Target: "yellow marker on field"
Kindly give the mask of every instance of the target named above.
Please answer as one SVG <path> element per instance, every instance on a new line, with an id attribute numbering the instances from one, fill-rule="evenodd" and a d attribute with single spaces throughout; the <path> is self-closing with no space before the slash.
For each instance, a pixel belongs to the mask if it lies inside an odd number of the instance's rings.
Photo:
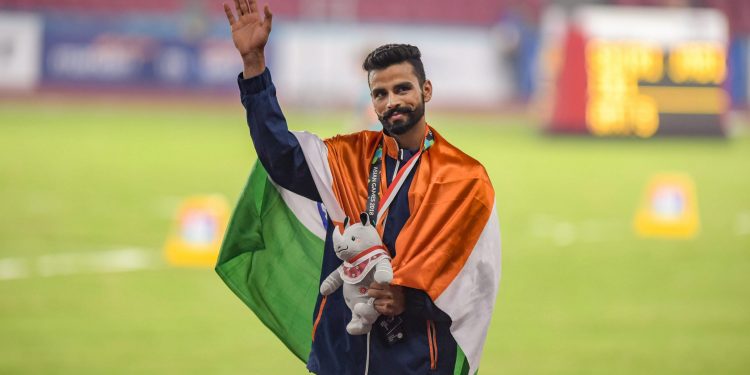
<path id="1" fill-rule="evenodd" d="M 195 196 L 185 199 L 178 212 L 174 227 L 165 245 L 165 255 L 169 264 L 179 266 L 200 266 L 213 267 L 218 257 L 220 247 L 227 225 L 229 214 L 229 205 L 224 197 L 217 195 L 209 195 L 205 196 Z"/>
<path id="2" fill-rule="evenodd" d="M 699 217 L 694 183 L 689 175 L 679 174 L 658 174 L 652 178 L 646 190 L 643 201 L 635 216 L 634 226 L 637 234 L 643 237 L 681 238 L 692 238 L 697 234 L 699 227 Z"/>

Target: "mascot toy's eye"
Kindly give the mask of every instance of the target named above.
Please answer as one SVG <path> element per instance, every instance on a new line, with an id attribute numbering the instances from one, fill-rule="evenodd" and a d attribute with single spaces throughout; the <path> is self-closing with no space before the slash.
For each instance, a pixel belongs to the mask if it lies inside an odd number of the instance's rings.
<path id="1" fill-rule="evenodd" d="M 356 241 L 356 237 L 354 236 L 352 236 L 351 239 L 352 241 Z"/>

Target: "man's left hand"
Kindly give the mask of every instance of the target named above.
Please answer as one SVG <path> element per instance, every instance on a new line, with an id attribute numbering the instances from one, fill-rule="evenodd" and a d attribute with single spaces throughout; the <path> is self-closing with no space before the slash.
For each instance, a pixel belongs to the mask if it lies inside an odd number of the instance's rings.
<path id="1" fill-rule="evenodd" d="M 381 314 L 388 316 L 394 316 L 399 315 L 404 312 L 405 306 L 405 299 L 402 287 L 397 285 L 382 284 L 374 282 L 369 285 L 368 295 L 374 299 L 374 308 Z"/>

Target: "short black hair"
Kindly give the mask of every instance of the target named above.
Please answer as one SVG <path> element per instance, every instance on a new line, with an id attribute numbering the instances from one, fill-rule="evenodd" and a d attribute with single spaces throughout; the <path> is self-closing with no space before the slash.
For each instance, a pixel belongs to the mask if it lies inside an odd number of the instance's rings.
<path id="1" fill-rule="evenodd" d="M 365 59 L 363 65 L 363 69 L 369 73 L 374 70 L 381 70 L 393 65 L 398 64 L 403 62 L 407 62 L 411 64 L 421 87 L 426 80 L 426 77 L 423 64 L 421 60 L 421 51 L 415 46 L 404 44 L 387 44 L 379 47 L 372 51 Z"/>

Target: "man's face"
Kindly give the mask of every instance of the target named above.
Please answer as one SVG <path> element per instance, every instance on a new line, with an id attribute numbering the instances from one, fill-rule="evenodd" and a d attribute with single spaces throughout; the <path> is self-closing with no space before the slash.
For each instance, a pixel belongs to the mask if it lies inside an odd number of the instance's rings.
<path id="1" fill-rule="evenodd" d="M 427 80 L 421 88 L 411 63 L 404 62 L 399 64 L 392 65 L 384 69 L 371 71 L 369 76 L 371 95 L 375 111 L 386 133 L 394 135 L 404 134 L 418 123 L 423 120 L 425 111 L 425 103 L 431 99 L 431 83 Z"/>

